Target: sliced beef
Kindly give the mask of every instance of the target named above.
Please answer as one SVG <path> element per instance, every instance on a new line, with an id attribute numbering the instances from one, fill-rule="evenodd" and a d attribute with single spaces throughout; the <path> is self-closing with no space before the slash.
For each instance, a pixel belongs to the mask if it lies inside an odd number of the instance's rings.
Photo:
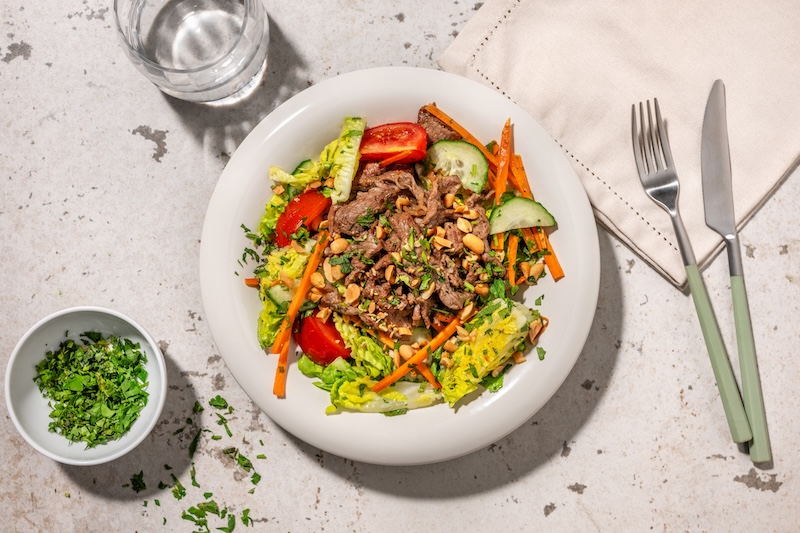
<path id="1" fill-rule="evenodd" d="M 434 179 L 430 190 L 426 194 L 426 214 L 420 222 L 420 226 L 427 227 L 434 227 L 441 224 L 449 217 L 453 215 L 452 209 L 445 208 L 443 200 L 444 196 L 448 194 L 454 194 L 461 188 L 461 181 L 456 175 Z"/>
<path id="2" fill-rule="evenodd" d="M 399 252 L 403 244 L 407 243 L 412 231 L 417 238 L 423 234 L 419 226 L 416 224 L 411 215 L 405 212 L 398 212 L 387 218 L 391 228 L 391 233 L 384 241 L 383 245 L 386 250 L 390 252 L 396 251 Z"/>
<path id="3" fill-rule="evenodd" d="M 423 108 L 421 108 L 418 113 L 417 122 L 426 130 L 428 138 L 428 146 L 440 140 L 458 140 L 462 138 L 457 132 Z"/>

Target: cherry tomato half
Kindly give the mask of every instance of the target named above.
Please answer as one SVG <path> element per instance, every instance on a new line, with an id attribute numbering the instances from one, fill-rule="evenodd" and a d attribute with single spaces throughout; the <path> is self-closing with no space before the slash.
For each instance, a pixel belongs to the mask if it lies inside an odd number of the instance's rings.
<path id="1" fill-rule="evenodd" d="M 302 350 L 310 359 L 316 363 L 324 366 L 329 364 L 338 357 L 350 358 L 351 350 L 345 345 L 341 336 L 330 318 L 323 322 L 312 314 L 296 322 L 293 330 L 295 339 Z"/>
<path id="2" fill-rule="evenodd" d="M 368 161 L 382 161 L 403 152 L 410 152 L 407 156 L 392 162 L 397 163 L 408 163 L 420 161 L 425 157 L 427 146 L 427 134 L 424 128 L 418 124 L 409 122 L 398 122 L 385 124 L 373 127 L 366 130 L 363 136 L 360 147 L 361 159 Z"/>
<path id="3" fill-rule="evenodd" d="M 317 190 L 311 190 L 302 193 L 291 200 L 286 207 L 284 211 L 279 217 L 276 224 L 276 241 L 279 246 L 286 246 L 290 244 L 292 235 L 304 224 L 312 230 L 321 220 L 321 216 L 330 206 L 332 201 Z"/>

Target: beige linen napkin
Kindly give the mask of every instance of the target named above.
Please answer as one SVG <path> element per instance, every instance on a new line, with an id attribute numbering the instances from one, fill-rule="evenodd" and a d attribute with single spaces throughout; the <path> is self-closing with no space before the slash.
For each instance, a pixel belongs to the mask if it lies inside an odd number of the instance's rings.
<path id="1" fill-rule="evenodd" d="M 631 104 L 658 97 L 681 183 L 680 209 L 701 268 L 722 249 L 722 239 L 705 226 L 701 186 L 700 142 L 705 103 L 715 78 L 726 84 L 729 134 L 737 225 L 741 227 L 793 169 L 800 154 L 800 4 L 794 0 L 745 1 L 711 0 L 682 1 L 487 0 L 439 60 L 441 69 L 475 79 L 501 92 L 530 112 L 564 149 L 587 191 L 597 220 L 678 287 L 685 287 L 686 277 L 668 215 L 649 200 L 642 189 L 634 163 L 631 144 Z"/>

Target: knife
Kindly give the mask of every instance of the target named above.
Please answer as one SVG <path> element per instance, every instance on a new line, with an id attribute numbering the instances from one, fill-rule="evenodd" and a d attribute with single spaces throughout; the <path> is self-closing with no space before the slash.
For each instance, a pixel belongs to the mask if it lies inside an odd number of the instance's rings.
<path id="1" fill-rule="evenodd" d="M 701 151 L 702 185 L 706 224 L 723 237 L 727 250 L 730 274 L 735 327 L 740 366 L 744 406 L 753 435 L 749 448 L 751 459 L 755 464 L 771 461 L 771 451 L 748 302 L 746 293 L 740 246 L 736 228 L 733 200 L 730 156 L 726 112 L 725 88 L 722 80 L 715 80 L 706 105 L 702 132 Z"/>

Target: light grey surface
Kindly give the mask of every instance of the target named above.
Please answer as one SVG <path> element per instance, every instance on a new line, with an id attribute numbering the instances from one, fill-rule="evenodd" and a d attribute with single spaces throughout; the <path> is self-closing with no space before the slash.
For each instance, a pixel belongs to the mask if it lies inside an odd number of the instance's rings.
<path id="1" fill-rule="evenodd" d="M 690 300 L 601 230 L 602 280 L 596 320 L 579 363 L 554 398 L 523 427 L 485 450 L 447 463 L 411 468 L 378 467 L 350 462 L 314 449 L 283 432 L 253 406 L 228 373 L 205 323 L 197 275 L 199 242 L 205 209 L 225 162 L 248 132 L 274 107 L 310 84 L 343 72 L 372 66 L 403 65 L 435 68 L 435 61 L 479 5 L 474 3 L 329 1 L 304 4 L 268 2 L 272 39 L 266 83 L 250 102 L 233 109 L 208 109 L 165 98 L 128 63 L 115 40 L 109 4 L 95 0 L 37 3 L 8 0 L 0 8 L 0 179 L 0 274 L 6 292 L 0 300 L 0 371 L 4 374 L 8 355 L 29 326 L 50 312 L 74 305 L 107 305 L 131 316 L 149 330 L 165 352 L 171 386 L 161 422 L 142 446 L 116 463 L 95 467 L 63 467 L 32 450 L 14 430 L 4 406 L 0 419 L 2 531 L 193 531 L 180 513 L 203 500 L 203 491 L 238 515 L 249 507 L 256 531 L 425 531 L 445 528 L 457 530 L 558 531 L 795 531 L 798 513 L 800 450 L 798 349 L 800 345 L 800 252 L 797 175 L 790 177 L 740 234 L 775 463 L 771 470 L 757 470 L 731 442 Z M 735 342 L 727 265 L 720 257 L 703 273 L 728 346 L 735 359 Z M 253 461 L 262 478 L 251 495 L 251 477 L 221 452 L 233 445 Z M 228 418 L 233 437 L 227 438 L 207 400 L 220 393 L 236 408 Z M 199 488 L 192 486 L 187 448 L 199 424 L 224 438 L 214 442 L 205 432 L 193 461 Z M 171 473 L 186 487 L 187 496 L 179 501 L 158 482 L 172 483 Z M 140 470 L 148 488 L 139 494 L 124 485 Z M 206 406 L 202 415 L 191 415 L 195 400 Z M 225 523 L 212 516 L 212 529 Z M 631 159 L 628 146 L 618 157 Z"/>

